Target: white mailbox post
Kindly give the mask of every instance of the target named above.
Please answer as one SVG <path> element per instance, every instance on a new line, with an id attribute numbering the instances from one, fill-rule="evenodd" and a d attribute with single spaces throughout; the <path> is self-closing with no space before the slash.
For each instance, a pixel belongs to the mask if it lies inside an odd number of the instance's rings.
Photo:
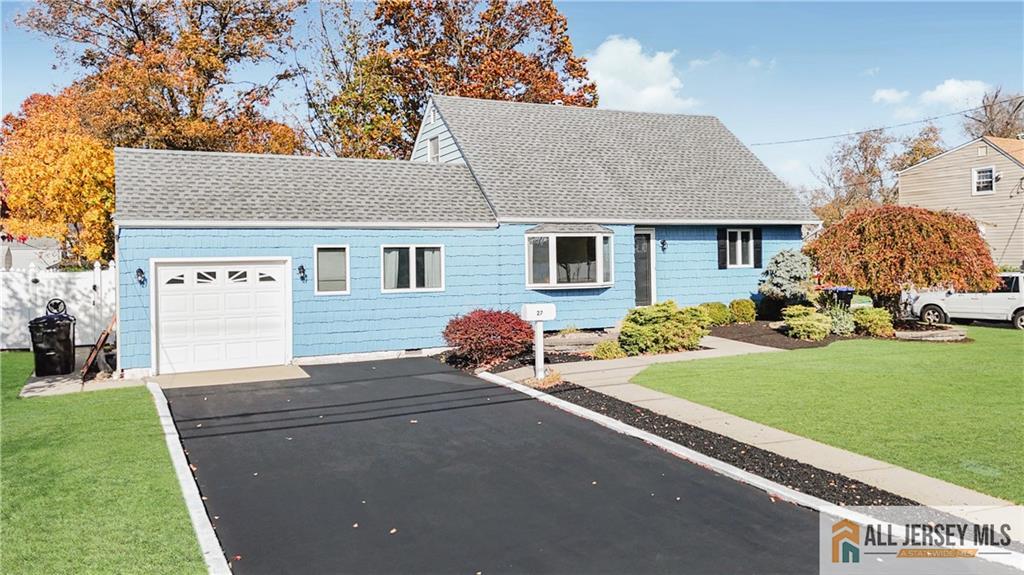
<path id="1" fill-rule="evenodd" d="M 535 378 L 539 380 L 545 378 L 544 367 L 543 334 L 543 322 L 556 319 L 556 308 L 554 304 L 524 304 L 521 309 L 521 318 L 532 323 L 534 328 L 535 372 Z"/>

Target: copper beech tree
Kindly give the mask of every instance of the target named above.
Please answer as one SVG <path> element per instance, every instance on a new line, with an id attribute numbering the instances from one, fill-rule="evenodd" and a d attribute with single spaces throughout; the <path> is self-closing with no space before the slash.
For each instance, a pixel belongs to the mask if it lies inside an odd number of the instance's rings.
<path id="1" fill-rule="evenodd" d="M 597 88 L 588 76 L 584 59 L 575 55 L 566 20 L 551 0 L 380 0 L 368 16 L 373 31 L 363 37 L 347 5 L 343 5 L 340 25 L 321 26 L 316 36 L 326 61 L 318 78 L 328 78 L 336 88 L 328 97 L 310 103 L 329 113 L 318 115 L 316 130 L 337 154 L 354 153 L 369 157 L 408 157 L 430 93 L 491 99 L 584 106 L 597 105 Z M 331 30 L 344 30 L 342 38 L 331 40 Z"/>
<path id="2" fill-rule="evenodd" d="M 828 228 L 804 247 L 804 251 L 814 262 L 823 282 L 850 286 L 872 298 L 876 307 L 884 307 L 899 318 L 901 293 L 905 290 L 939 287 L 965 291 L 990 291 L 998 285 L 998 269 L 992 259 L 989 248 L 980 235 L 976 223 L 968 217 L 950 212 L 939 212 L 908 206 L 887 205 L 883 207 L 855 210 Z"/>

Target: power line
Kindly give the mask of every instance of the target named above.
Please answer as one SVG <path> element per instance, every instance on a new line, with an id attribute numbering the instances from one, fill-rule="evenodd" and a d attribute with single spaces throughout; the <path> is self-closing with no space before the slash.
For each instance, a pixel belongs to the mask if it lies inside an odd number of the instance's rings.
<path id="1" fill-rule="evenodd" d="M 831 135 L 798 139 L 777 141 L 762 142 L 750 144 L 750 146 L 763 146 L 799 143 L 824 140 L 859 135 L 876 131 L 892 129 L 930 122 L 938 119 L 965 114 L 974 111 L 982 109 L 988 106 L 995 105 L 1015 100 L 1017 96 L 975 107 L 945 114 L 930 117 L 919 120 L 858 131 Z"/>

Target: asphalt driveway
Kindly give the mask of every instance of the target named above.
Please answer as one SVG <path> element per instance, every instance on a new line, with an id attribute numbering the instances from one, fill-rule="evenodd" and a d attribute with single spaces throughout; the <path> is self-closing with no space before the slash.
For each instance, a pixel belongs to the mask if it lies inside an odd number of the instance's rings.
<path id="1" fill-rule="evenodd" d="M 706 573 L 817 573 L 817 513 L 785 503 L 771 501 L 764 493 L 681 460 L 643 443 L 425 358 L 306 367 L 311 379 L 166 390 L 175 420 L 222 545 L 237 573 Z"/>

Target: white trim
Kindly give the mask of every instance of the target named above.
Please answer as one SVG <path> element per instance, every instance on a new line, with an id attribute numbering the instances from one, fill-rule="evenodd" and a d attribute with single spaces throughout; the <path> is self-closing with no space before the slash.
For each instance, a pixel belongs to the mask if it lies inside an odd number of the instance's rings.
<path id="1" fill-rule="evenodd" d="M 153 398 L 164 438 L 182 495 L 209 574 L 214 575 L 230 575 L 231 571 L 214 529 L 211 523 L 197 485 L 190 468 L 170 412 L 167 400 L 158 384 L 150 381 L 146 385 Z"/>
<path id="2" fill-rule="evenodd" d="M 568 289 L 572 290 L 587 289 L 604 289 L 614 286 L 614 265 L 615 253 L 614 234 L 606 232 L 549 232 L 545 233 L 524 233 L 525 288 L 533 290 L 551 290 Z M 598 281 L 586 283 L 557 283 L 557 237 L 575 237 L 594 238 L 595 242 L 596 268 L 595 276 Z M 549 255 L 549 283 L 532 283 L 532 262 L 530 258 L 530 241 L 534 238 L 547 238 Z M 603 244 L 602 239 L 606 237 L 611 238 L 611 252 L 612 278 L 610 282 L 604 280 Z"/>
<path id="3" fill-rule="evenodd" d="M 427 159 L 429 163 L 438 164 L 440 157 L 440 147 L 439 136 L 433 136 L 427 140 Z"/>
<path id="4" fill-rule="evenodd" d="M 754 236 L 752 228 L 726 228 L 726 269 L 743 268 L 754 268 Z M 749 234 L 750 238 L 748 254 L 750 263 L 746 264 L 738 263 L 734 264 L 730 263 L 732 252 L 729 236 L 731 232 L 736 232 L 739 246 L 742 250 L 743 242 L 743 233 Z M 742 256 L 739 261 L 742 262 Z"/>
<path id="5" fill-rule="evenodd" d="M 761 490 L 774 498 L 836 517 L 849 519 L 861 524 L 888 525 L 893 532 L 897 532 L 897 526 L 801 492 L 734 466 L 669 440 L 559 398 L 488 372 L 476 374 L 481 379 L 514 390 L 536 400 L 621 434 L 641 440 L 670 454 L 733 480 Z M 979 546 L 979 550 L 998 551 L 1000 555 L 984 555 L 984 560 L 1009 566 L 1018 569 L 1024 557 L 1019 551 L 1008 551 L 1006 547 Z"/>
<path id="6" fill-rule="evenodd" d="M 394 350 L 370 352 L 359 352 L 313 356 L 306 356 L 295 358 L 292 363 L 296 365 L 315 365 L 337 363 L 347 363 L 367 361 L 434 356 L 449 351 L 452 347 L 435 347 L 429 348 L 402 350 Z"/>
<path id="7" fill-rule="evenodd" d="M 432 222 L 342 221 L 246 220 L 143 220 L 116 220 L 119 227 L 142 228 L 296 228 L 317 228 L 344 229 L 348 228 L 369 229 L 421 229 L 425 228 L 436 229 L 491 228 L 497 228 L 499 224 L 495 221 L 485 222 Z"/>
<path id="8" fill-rule="evenodd" d="M 149 274 L 147 279 L 149 286 L 150 342 L 150 375 L 159 375 L 159 362 L 157 334 L 158 302 L 156 295 L 157 283 L 156 268 L 161 264 L 182 264 L 195 263 L 199 264 L 232 263 L 281 263 L 285 270 L 285 274 L 282 280 L 284 284 L 286 334 L 285 339 L 286 352 L 284 364 L 290 364 L 293 358 L 293 302 L 292 283 L 290 275 L 292 270 L 292 258 L 288 256 L 257 256 L 255 257 L 183 257 L 149 258 Z M 122 345 L 119 339 L 118 346 Z"/>
<path id="9" fill-rule="evenodd" d="M 972 176 L 971 181 L 971 196 L 988 196 L 996 193 L 996 170 L 995 166 L 983 166 L 981 167 L 974 167 L 971 172 Z M 991 181 L 992 189 L 987 191 L 977 191 L 978 177 L 978 171 L 990 170 L 992 175 Z"/>
<path id="10" fill-rule="evenodd" d="M 634 235 L 641 235 L 645 234 L 649 235 L 650 273 L 650 299 L 652 305 L 657 303 L 656 274 L 656 255 L 655 251 L 656 247 L 655 228 L 647 227 L 638 227 L 634 229 Z"/>
<path id="11" fill-rule="evenodd" d="M 379 251 L 380 259 L 380 290 L 382 294 L 403 293 L 443 292 L 446 288 L 446 269 L 445 262 L 446 256 L 444 244 L 382 244 Z M 410 288 L 400 288 L 388 289 L 384 287 L 385 274 L 384 269 L 384 250 L 387 248 L 409 248 L 409 284 Z M 415 250 L 418 248 L 439 248 L 441 256 L 441 286 L 438 288 L 418 288 L 415 286 L 416 282 L 416 255 Z"/>
<path id="12" fill-rule="evenodd" d="M 684 219 L 614 218 L 576 218 L 524 217 L 499 217 L 499 223 L 528 223 L 535 224 L 539 222 L 554 224 L 581 224 L 579 223 L 618 225 L 645 225 L 649 226 L 658 225 L 753 225 L 757 226 L 772 225 L 791 225 L 820 224 L 822 220 L 769 220 L 735 219 L 731 220 L 723 219 Z"/>
<path id="13" fill-rule="evenodd" d="M 349 295 L 351 292 L 351 279 L 350 272 L 351 252 L 348 244 L 315 244 L 313 247 L 313 262 L 314 266 L 313 275 L 314 296 Z M 320 291 L 318 287 L 318 250 L 325 249 L 345 249 L 345 281 L 346 289 L 339 291 Z"/>

